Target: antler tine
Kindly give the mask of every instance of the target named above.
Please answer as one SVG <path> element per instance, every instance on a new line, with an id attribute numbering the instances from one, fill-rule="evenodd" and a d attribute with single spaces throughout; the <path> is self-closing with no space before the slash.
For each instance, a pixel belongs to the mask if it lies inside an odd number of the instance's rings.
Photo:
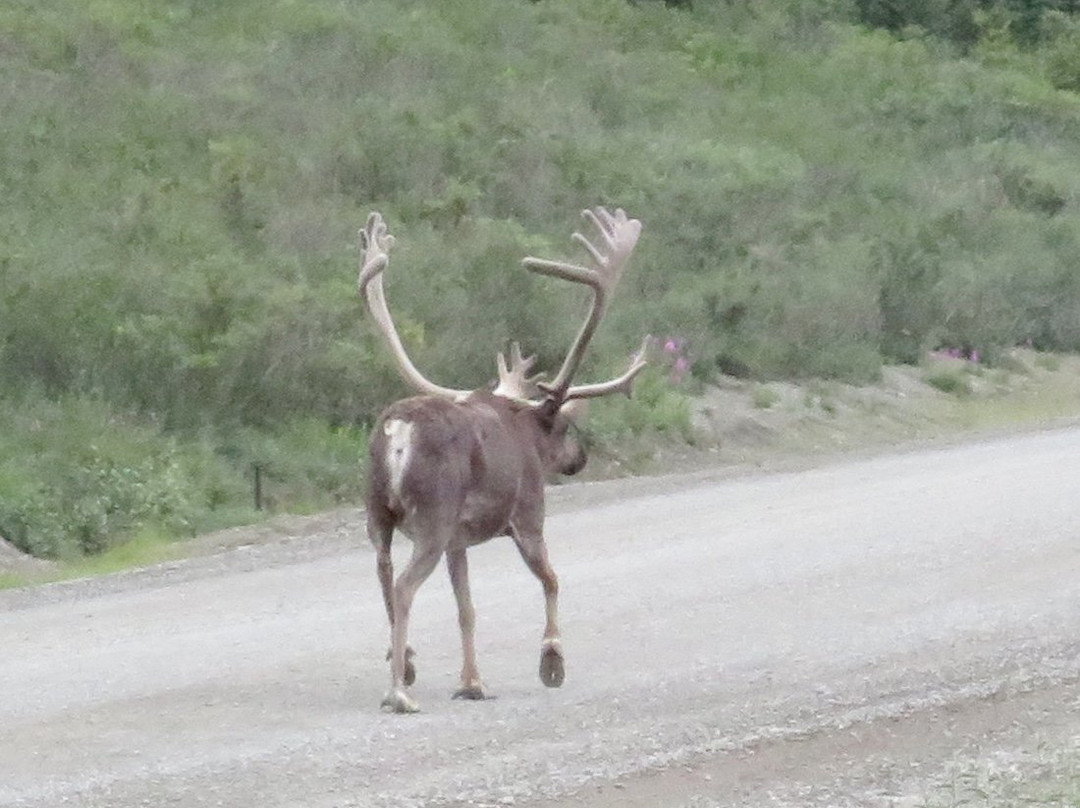
<path id="1" fill-rule="evenodd" d="M 609 249 L 614 249 L 613 239 L 617 221 L 605 208 L 598 206 L 595 211 L 587 209 L 582 212 L 582 216 L 591 222 L 599 233 L 604 239 Z M 571 237 L 582 245 L 590 253 L 598 266 L 604 266 L 607 258 L 602 254 L 579 232 L 574 232 Z M 621 215 L 624 220 L 626 215 L 621 209 L 617 209 L 616 215 Z"/>
<path id="2" fill-rule="evenodd" d="M 634 219 L 629 219 L 622 209 L 616 209 L 614 215 L 602 207 L 582 212 L 583 217 L 593 225 L 603 243 L 599 247 L 578 231 L 573 234 L 572 239 L 581 244 L 592 259 L 593 267 L 584 267 L 568 263 L 528 257 L 523 260 L 524 266 L 531 271 L 587 285 L 593 290 L 593 298 L 589 312 L 556 377 L 550 384 L 540 386 L 557 400 L 565 400 L 573 376 L 580 364 L 589 343 L 605 312 L 608 300 L 624 270 L 640 234 L 642 224 Z"/>
<path id="3" fill-rule="evenodd" d="M 366 286 L 387 267 L 389 258 L 388 253 L 397 241 L 389 233 L 387 227 L 380 213 L 374 211 L 369 214 L 365 227 L 358 231 L 361 266 L 358 278 L 358 290 L 363 294 Z"/>
<path id="4" fill-rule="evenodd" d="M 603 396 L 618 392 L 630 396 L 634 379 L 647 364 L 646 356 L 651 337 L 647 335 L 638 350 L 632 357 L 628 369 L 620 376 L 607 382 L 569 387 L 564 396 L 565 401 Z"/>
<path id="5" fill-rule="evenodd" d="M 493 393 L 505 397 L 524 400 L 532 398 L 536 392 L 539 374 L 529 378 L 528 373 L 536 359 L 535 355 L 523 359 L 519 343 L 515 341 L 511 345 L 511 356 L 509 366 L 503 353 L 497 353 L 497 361 L 499 382 Z"/>
<path id="6" fill-rule="evenodd" d="M 374 319 L 383 338 L 390 350 L 403 379 L 420 393 L 450 399 L 460 399 L 467 395 L 469 391 L 451 389 L 437 385 L 423 376 L 408 357 L 387 306 L 383 286 L 383 274 L 389 263 L 389 250 L 396 244 L 380 213 L 372 212 L 358 235 L 360 259 L 360 268 L 358 276 L 358 291 Z"/>

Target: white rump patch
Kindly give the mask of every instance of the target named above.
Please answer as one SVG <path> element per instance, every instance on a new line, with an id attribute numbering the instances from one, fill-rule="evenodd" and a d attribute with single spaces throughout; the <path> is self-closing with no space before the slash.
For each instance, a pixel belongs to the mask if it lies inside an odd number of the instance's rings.
<path id="1" fill-rule="evenodd" d="M 384 423 L 383 430 L 388 439 L 385 460 L 389 475 L 390 488 L 394 496 L 400 497 L 403 478 L 409 463 L 412 451 L 412 435 L 414 424 L 405 420 L 392 419 Z"/>

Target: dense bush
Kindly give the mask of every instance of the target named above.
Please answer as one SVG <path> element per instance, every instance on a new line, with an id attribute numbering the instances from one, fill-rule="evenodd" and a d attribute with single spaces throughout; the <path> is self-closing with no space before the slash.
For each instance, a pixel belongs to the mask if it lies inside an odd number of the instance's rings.
<path id="1" fill-rule="evenodd" d="M 677 338 L 698 380 L 724 370 L 752 377 L 823 376 L 860 381 L 874 378 L 883 360 L 916 361 L 928 347 L 960 346 L 988 356 L 1019 341 L 1064 350 L 1080 349 L 1080 282 L 1076 273 L 1080 59 L 1074 9 L 1065 1 L 984 3 L 787 0 L 724 4 L 565 0 L 514 3 L 348 0 L 137 3 L 132 0 L 18 0 L 0 7 L 0 397 L 9 453 L 0 487 L 0 529 L 41 553 L 59 553 L 62 534 L 89 551 L 144 522 L 184 533 L 196 517 L 246 504 L 250 464 L 265 461 L 282 507 L 314 507 L 356 495 L 353 462 L 362 450 L 364 425 L 404 388 L 365 326 L 354 290 L 356 230 L 372 207 L 383 211 L 399 240 L 387 280 L 389 301 L 416 362 L 433 378 L 454 386 L 482 385 L 493 375 L 493 353 L 516 337 L 548 367 L 556 365 L 580 317 L 580 294 L 520 270 L 523 254 L 570 255 L 576 209 L 598 203 L 621 205 L 646 222 L 638 257 L 583 370 L 594 377 L 613 371 L 645 332 Z M 664 420 L 675 434 L 685 433 L 678 403 L 651 383 L 642 410 L 613 405 L 599 432 L 616 437 Z M 99 413 L 68 437 L 60 417 L 30 437 L 20 412 L 87 406 Z M 94 455 L 116 433 L 147 449 Z M 38 450 L 56 462 L 24 460 Z M 220 484 L 199 476 L 214 467 Z"/>
<path id="2" fill-rule="evenodd" d="M 995 34 L 1003 32 L 1019 43 L 1030 45 L 1044 41 L 1048 35 L 1047 19 L 1060 14 L 1071 15 L 1080 11 L 1080 3 L 1075 0 L 855 0 L 856 17 L 864 23 L 900 34 L 928 32 L 964 47 L 970 46 L 987 34 L 989 29 Z"/>
<path id="3" fill-rule="evenodd" d="M 27 551 L 43 557 L 64 557 L 98 552 L 143 528 L 157 528 L 174 535 L 190 534 L 213 504 L 199 499 L 216 494 L 221 501 L 232 499 L 236 492 L 218 489 L 230 483 L 213 456 L 191 445 L 181 448 L 173 440 L 162 440 L 156 430 L 119 417 L 100 401 L 64 399 L 47 403 L 36 397 L 22 405 L 8 403 L 3 412 L 6 428 L 0 437 L 0 535 Z"/>

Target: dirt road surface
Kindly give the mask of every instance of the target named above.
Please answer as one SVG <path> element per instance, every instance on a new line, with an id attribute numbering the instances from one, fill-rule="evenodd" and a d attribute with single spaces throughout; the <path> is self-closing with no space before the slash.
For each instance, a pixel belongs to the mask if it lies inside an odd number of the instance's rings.
<path id="1" fill-rule="evenodd" d="M 547 534 L 560 579 L 567 680 L 561 689 L 542 688 L 536 673 L 543 611 L 540 589 L 506 539 L 470 552 L 482 676 L 497 699 L 477 703 L 451 702 L 460 662 L 454 602 L 444 572 L 435 574 L 417 595 L 411 639 L 417 651 L 419 716 L 386 715 L 377 708 L 388 683 L 385 619 L 374 576 L 374 557 L 360 531 L 336 530 L 143 572 L 0 593 L 0 806 L 321 806 L 526 805 L 535 806 L 920 805 L 958 760 L 991 759 L 1021 766 L 1040 750 L 1076 748 L 1080 730 L 1080 429 L 1065 430 L 844 462 L 801 471 L 720 478 L 700 475 L 555 488 Z"/>

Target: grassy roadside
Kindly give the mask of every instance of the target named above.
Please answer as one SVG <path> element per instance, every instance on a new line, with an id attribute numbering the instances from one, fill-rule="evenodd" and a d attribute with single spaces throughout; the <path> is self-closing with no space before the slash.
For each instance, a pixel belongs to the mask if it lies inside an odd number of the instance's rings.
<path id="1" fill-rule="evenodd" d="M 927 442 L 954 441 L 1043 428 L 1080 418 L 1080 356 L 1041 353 L 1022 349 L 1011 352 L 993 367 L 944 356 L 931 356 L 922 365 L 888 367 L 876 385 L 857 386 L 817 380 L 804 383 L 743 381 L 726 377 L 717 385 L 695 391 L 684 418 L 665 420 L 667 426 L 645 423 L 634 433 L 607 434 L 607 423 L 625 414 L 605 414 L 599 406 L 589 419 L 593 447 L 585 479 L 659 475 L 722 466 L 768 469 L 797 463 L 806 464 L 845 454 L 882 452 Z M 22 556 L 9 547 L 0 554 L 0 589 L 99 575 L 220 551 L 244 540 L 254 544 L 267 536 L 278 536 L 277 521 L 299 530 L 304 517 L 282 515 L 265 522 L 181 541 L 153 529 L 141 532 L 131 540 L 93 556 L 68 561 L 46 562 Z"/>
<path id="2" fill-rule="evenodd" d="M 723 464 L 766 468 L 854 452 L 880 452 L 926 442 L 966 440 L 982 436 L 1045 428 L 1080 417 L 1080 357 L 1016 349 L 1002 356 L 993 367 L 943 355 L 930 355 L 921 365 L 887 366 L 875 385 L 852 385 L 828 380 L 762 382 L 724 377 L 718 384 L 696 392 L 690 407 L 691 441 L 673 441 L 665 432 L 639 436 L 639 440 L 615 444 L 604 442 L 595 447 L 588 473 L 600 477 L 665 473 Z"/>
<path id="3" fill-rule="evenodd" d="M 179 559 L 186 557 L 191 552 L 185 541 L 168 538 L 157 532 L 145 532 L 98 555 L 82 557 L 76 560 L 52 562 L 21 556 L 8 555 L 7 550 L 0 554 L 0 590 L 26 586 L 109 574 Z"/>

